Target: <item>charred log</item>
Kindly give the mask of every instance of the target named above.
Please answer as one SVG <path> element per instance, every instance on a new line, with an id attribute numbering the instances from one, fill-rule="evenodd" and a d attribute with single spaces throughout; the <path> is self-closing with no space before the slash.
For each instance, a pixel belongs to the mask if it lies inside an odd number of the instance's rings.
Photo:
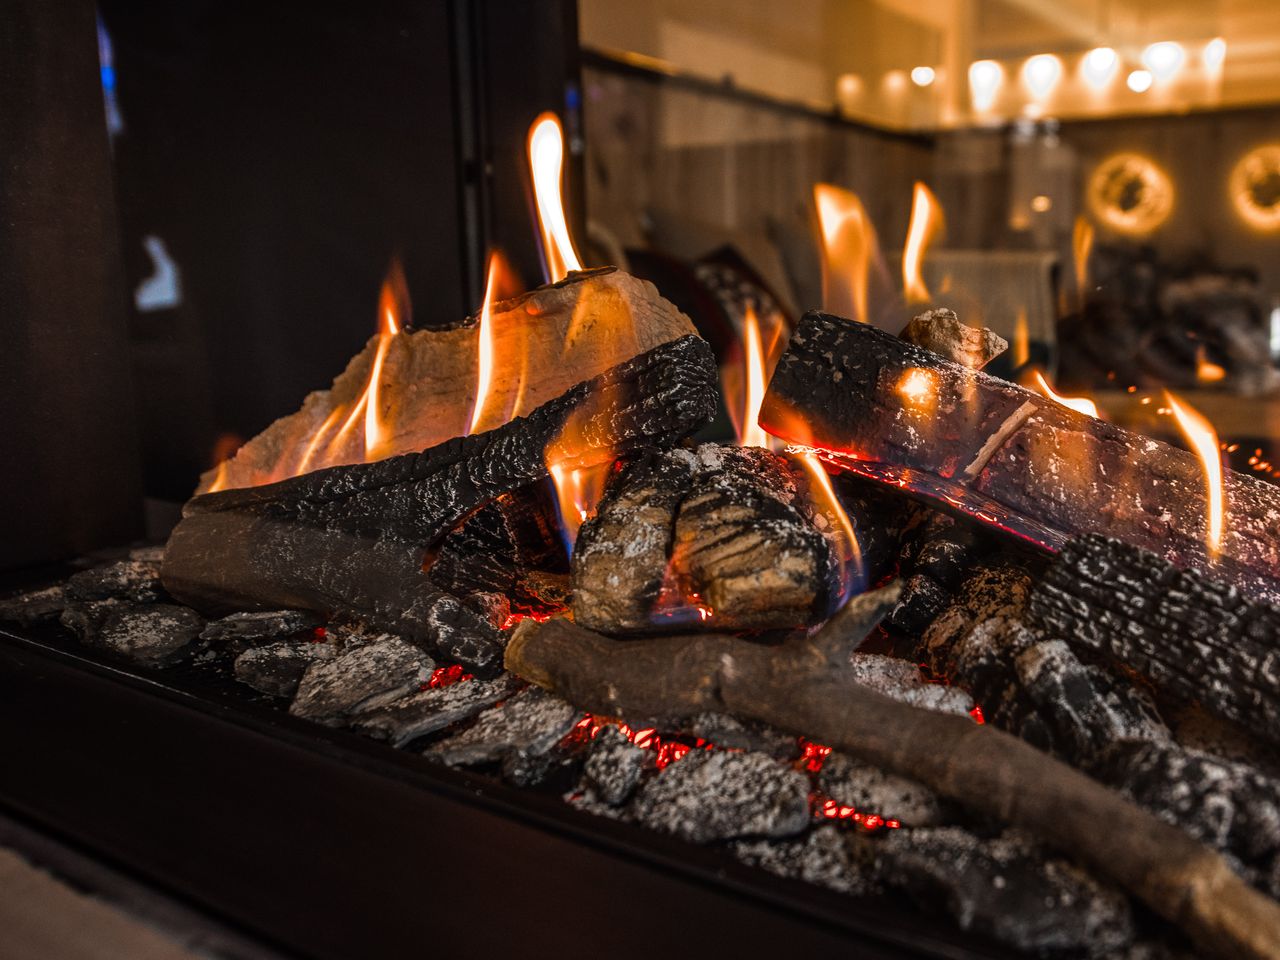
<path id="1" fill-rule="evenodd" d="M 1085 416 L 1022 388 L 952 362 L 870 326 L 812 312 L 804 318 L 776 368 L 759 419 L 769 431 L 788 440 L 947 478 L 993 501 L 1009 513 L 1031 519 L 1068 535 L 1103 532 L 1154 551 L 1180 566 L 1211 567 L 1203 541 L 1206 496 L 1199 462 L 1192 454 Z M 1280 561 L 1280 489 L 1245 476 L 1230 473 L 1225 482 L 1231 523 L 1213 574 L 1260 600 L 1280 597 L 1275 574 Z"/>
<path id="2" fill-rule="evenodd" d="M 629 723 L 676 718 L 711 709 L 757 720 L 824 743 L 885 770 L 911 778 L 973 810 L 994 815 L 1069 854 L 1115 882 L 1187 932 L 1205 952 L 1232 957 L 1272 957 L 1280 940 L 1280 906 L 1245 885 L 1220 856 L 1094 781 L 1008 735 L 962 718 L 916 709 L 873 692 L 850 679 L 847 644 L 819 634 L 780 646 L 765 646 L 722 635 L 701 635 L 618 642 L 562 620 L 522 623 L 507 650 L 508 668 L 593 714 L 624 717 Z M 863 596 L 842 613 L 871 626 L 896 600 L 895 588 Z"/>
<path id="3" fill-rule="evenodd" d="M 1280 608 L 1245 600 L 1237 590 L 1195 572 L 1179 569 L 1148 552 L 1105 537 L 1091 536 L 1072 541 L 1052 565 L 1030 599 L 1030 618 L 1045 630 L 1146 676 L 1159 688 L 1187 700 L 1198 700 L 1205 708 L 1275 742 L 1280 741 Z"/>
<path id="4" fill-rule="evenodd" d="M 161 578 L 168 592 L 206 614 L 286 608 L 314 611 L 332 619 L 356 619 L 376 629 L 394 632 L 483 676 L 500 670 L 501 636 L 495 626 L 431 583 L 423 569 L 430 551 L 456 524 L 489 501 L 546 479 L 548 460 L 586 466 L 650 444 L 670 444 L 698 428 L 714 411 L 716 370 L 708 346 L 693 336 L 654 349 L 578 386 L 530 414 L 487 433 L 454 440 L 429 450 L 368 464 L 332 468 L 266 486 L 205 495 L 191 500 L 167 547 Z"/>

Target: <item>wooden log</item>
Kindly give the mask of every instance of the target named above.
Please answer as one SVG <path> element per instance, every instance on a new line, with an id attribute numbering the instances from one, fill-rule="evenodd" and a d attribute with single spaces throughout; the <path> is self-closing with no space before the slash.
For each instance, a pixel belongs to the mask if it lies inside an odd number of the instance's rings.
<path id="1" fill-rule="evenodd" d="M 331 468 L 273 484 L 204 495 L 190 501 L 167 546 L 160 579 L 171 594 L 196 609 L 211 612 L 289 608 L 312 610 L 331 618 L 351 618 L 401 634 L 430 650 L 486 673 L 499 669 L 500 638 L 490 625 L 433 585 L 423 569 L 434 545 L 460 521 L 495 498 L 546 481 L 548 458 L 574 466 L 593 465 L 647 445 L 674 443 L 711 419 L 716 405 L 716 367 L 707 343 L 690 336 L 656 347 L 569 391 L 530 414 L 486 433 L 447 442 L 439 447 L 374 463 Z"/>
<path id="2" fill-rule="evenodd" d="M 768 431 L 790 441 L 859 458 L 922 471 L 965 485 L 1008 510 L 1070 535 L 1105 533 L 1152 550 L 1177 565 L 1207 569 L 1257 599 L 1280 600 L 1280 488 L 1229 471 L 1225 479 L 1227 523 L 1220 556 L 1211 563 L 1204 544 L 1206 493 L 1200 462 L 1187 451 L 1140 436 L 1079 413 L 1015 385 L 963 367 L 870 326 L 812 312 L 805 316 L 776 367 L 759 419 Z"/>
<path id="3" fill-rule="evenodd" d="M 647 634 L 669 630 L 789 629 L 826 618 L 840 590 L 838 524 L 832 506 L 814 495 L 807 471 L 788 457 L 761 449 L 704 444 L 695 450 L 675 449 L 652 454 L 630 464 L 611 482 L 597 513 L 580 531 L 573 558 L 574 614 L 580 624 L 613 635 Z M 866 499 L 850 494 L 844 501 L 867 545 L 861 570 L 850 564 L 849 577 L 878 577 L 883 558 L 879 522 L 890 517 L 873 516 Z"/>
<path id="4" fill-rule="evenodd" d="M 696 332 L 688 318 L 658 294 L 653 285 L 612 267 L 570 274 L 567 279 L 495 305 L 490 316 L 494 358 L 491 380 L 491 402 L 486 402 L 478 428 L 486 431 L 535 409 L 575 386 L 659 345 Z M 386 434 L 378 445 L 378 457 L 388 457 L 434 447 L 468 431 L 477 389 L 479 328 L 474 318 L 448 330 L 405 331 L 389 338 L 381 364 L 378 416 Z M 281 480 L 297 473 L 307 447 L 337 410 L 341 412 L 337 425 L 358 405 L 378 353 L 379 336 L 374 336 L 328 389 L 309 394 L 298 411 L 280 419 L 242 447 L 224 467 L 222 488 L 248 487 Z M 337 434 L 333 421 L 309 464 L 310 469 L 367 460 L 363 431 L 356 429 L 331 445 L 329 437 Z M 202 477 L 197 493 L 207 492 L 218 473 L 215 468 Z"/>
<path id="5" fill-rule="evenodd" d="M 1029 619 L 1047 632 L 1146 676 L 1159 688 L 1183 699 L 1199 701 L 1209 712 L 1244 725 L 1255 734 L 1280 743 L 1280 608 L 1247 600 L 1237 590 L 1192 571 L 1181 570 L 1153 554 L 1107 537 L 1091 536 L 1070 541 L 1031 594 Z"/>
<path id="6" fill-rule="evenodd" d="M 707 710 L 761 721 L 830 746 L 888 771 L 916 780 L 969 808 L 1020 827 L 1119 884 L 1166 919 L 1182 928 L 1205 953 L 1223 957 L 1274 958 L 1280 950 L 1280 905 L 1247 886 L 1219 855 L 1098 783 L 1011 736 L 964 718 L 915 708 L 859 685 L 850 674 L 848 636 L 862 636 L 896 601 L 897 587 L 858 597 L 836 620 L 842 627 L 772 647 L 722 635 L 698 635 L 618 642 L 563 620 L 521 623 L 506 651 L 507 668 L 593 714 L 624 717 L 629 723 L 671 721 Z M 851 618 L 861 629 L 848 630 Z"/>

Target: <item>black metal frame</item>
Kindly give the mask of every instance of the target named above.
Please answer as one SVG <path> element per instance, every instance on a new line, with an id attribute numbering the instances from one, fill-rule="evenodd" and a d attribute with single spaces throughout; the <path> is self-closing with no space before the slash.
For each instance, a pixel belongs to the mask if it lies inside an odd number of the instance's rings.
<path id="1" fill-rule="evenodd" d="M 470 957 L 515 949 L 563 957 L 717 956 L 775 945 L 803 955 L 916 956 L 989 959 L 1009 953 L 889 899 L 857 900 L 745 867 L 723 854 L 574 810 L 560 800 L 430 764 L 421 757 L 292 718 L 275 705 L 247 700 L 230 678 L 224 688 L 184 673 L 150 675 L 78 647 L 61 635 L 35 636 L 0 629 L 0 806 L 284 952 L 315 958 L 401 957 L 415 950 Z"/>

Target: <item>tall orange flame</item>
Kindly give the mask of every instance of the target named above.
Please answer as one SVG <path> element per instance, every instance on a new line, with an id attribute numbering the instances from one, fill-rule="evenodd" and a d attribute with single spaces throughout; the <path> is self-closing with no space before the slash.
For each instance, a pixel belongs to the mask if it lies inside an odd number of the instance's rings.
<path id="1" fill-rule="evenodd" d="M 1216 561 L 1220 553 L 1225 525 L 1225 498 L 1219 438 L 1213 426 L 1198 410 L 1182 401 L 1166 390 L 1164 394 L 1166 402 L 1187 442 L 1200 460 L 1205 479 L 1207 500 L 1205 544 L 1210 561 Z"/>
<path id="2" fill-rule="evenodd" d="M 860 199 L 856 194 L 831 184 L 819 183 L 814 185 L 814 197 L 820 229 L 823 258 L 823 287 L 824 307 L 827 311 L 863 322 L 868 320 L 868 287 L 869 273 L 877 242 L 875 231 Z"/>
<path id="3" fill-rule="evenodd" d="M 477 432 L 489 397 L 493 373 L 495 348 L 492 327 L 492 313 L 500 261 L 497 253 L 491 253 L 488 259 L 486 287 L 477 329 L 477 383 L 472 414 L 466 435 Z"/>
<path id="4" fill-rule="evenodd" d="M 539 116 L 530 127 L 527 145 L 548 282 L 557 282 L 565 278 L 570 270 L 582 270 L 582 265 L 569 232 L 564 209 L 561 186 L 564 154 L 563 130 L 555 113 L 547 112 Z"/>
<path id="5" fill-rule="evenodd" d="M 1092 400 L 1085 398 L 1068 397 L 1060 395 L 1053 390 L 1047 380 L 1038 369 L 1032 372 L 1033 385 L 1045 397 L 1063 406 L 1081 413 L 1097 418 L 1099 414 L 1098 408 Z"/>
<path id="6" fill-rule="evenodd" d="M 1016 317 L 1011 353 L 1011 358 L 1015 369 L 1024 366 L 1030 360 L 1030 346 L 1027 311 L 1025 307 L 1019 307 Z"/>
<path id="7" fill-rule="evenodd" d="M 780 443 L 761 428 L 758 419 L 768 381 L 777 358 L 786 325 L 778 314 L 769 315 L 766 323 L 762 323 L 754 308 L 749 305 L 743 318 L 742 329 L 743 356 L 741 365 L 731 361 L 721 370 L 722 389 L 739 445 L 781 449 Z"/>
<path id="8" fill-rule="evenodd" d="M 904 297 L 908 303 L 921 303 L 930 301 L 931 296 L 923 278 L 921 269 L 926 250 L 935 237 L 946 227 L 941 208 L 935 196 L 923 182 L 916 181 L 914 185 L 912 209 L 903 255 L 902 265 Z"/>
<path id="9" fill-rule="evenodd" d="M 835 606 L 840 608 L 851 595 L 862 578 L 862 553 L 853 523 L 837 497 L 825 467 L 813 452 L 792 448 L 788 451 L 804 466 L 811 479 L 811 490 L 815 506 L 826 516 L 834 520 L 836 527 L 831 532 L 839 552 L 838 556 L 841 593 Z"/>

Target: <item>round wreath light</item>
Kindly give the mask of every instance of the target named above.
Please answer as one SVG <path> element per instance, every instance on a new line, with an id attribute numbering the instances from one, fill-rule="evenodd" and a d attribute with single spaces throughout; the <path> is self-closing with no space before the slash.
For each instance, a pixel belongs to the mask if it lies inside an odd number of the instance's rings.
<path id="1" fill-rule="evenodd" d="M 1254 149 L 1241 158 L 1230 174 L 1228 188 L 1235 209 L 1248 225 L 1262 232 L 1280 232 L 1280 144 L 1268 144 Z"/>
<path id="2" fill-rule="evenodd" d="M 1172 212 L 1174 201 L 1174 186 L 1165 171 L 1149 158 L 1136 153 L 1120 153 L 1101 162 L 1091 176 L 1087 188 L 1087 202 L 1096 219 L 1114 232 L 1133 237 L 1145 237 L 1163 225 Z"/>

